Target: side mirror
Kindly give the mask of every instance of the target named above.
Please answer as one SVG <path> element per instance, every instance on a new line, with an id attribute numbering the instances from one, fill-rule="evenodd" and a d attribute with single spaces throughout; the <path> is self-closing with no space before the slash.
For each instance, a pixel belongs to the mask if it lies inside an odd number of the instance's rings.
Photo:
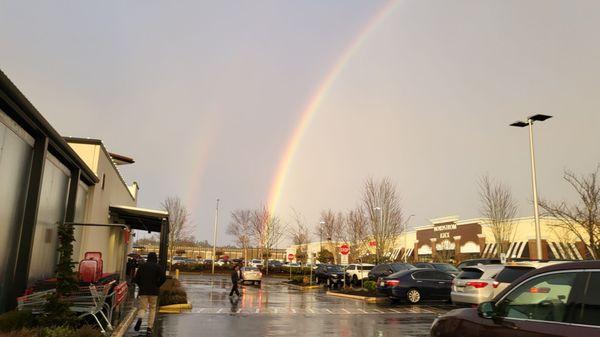
<path id="1" fill-rule="evenodd" d="M 496 315 L 496 308 L 494 302 L 488 302 L 490 301 L 486 302 L 480 303 L 477 309 L 478 315 L 483 318 L 490 319 L 495 317 Z"/>

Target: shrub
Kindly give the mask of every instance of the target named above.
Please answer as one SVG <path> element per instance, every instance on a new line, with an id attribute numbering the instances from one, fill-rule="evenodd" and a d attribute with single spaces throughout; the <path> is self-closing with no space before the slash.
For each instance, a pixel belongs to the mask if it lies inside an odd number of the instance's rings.
<path id="1" fill-rule="evenodd" d="M 33 314 L 29 311 L 15 311 L 10 311 L 0 315 L 0 332 L 4 332 L 16 330 L 20 330 L 24 328 L 29 327 L 35 324 Z"/>
<path id="2" fill-rule="evenodd" d="M 159 301 L 160 306 L 175 304 L 187 304 L 187 294 L 183 288 L 178 280 L 172 278 L 168 278 L 165 282 L 160 288 Z"/>
<path id="3" fill-rule="evenodd" d="M 37 332 L 33 330 L 23 329 L 19 329 L 21 330 L 17 330 L 6 332 L 0 332 L 0 337 L 38 337 L 38 332 Z"/>
<path id="4" fill-rule="evenodd" d="M 73 328 L 66 326 L 59 326 L 57 327 L 51 327 L 43 328 L 40 332 L 39 336 L 42 337 L 78 337 L 77 333 L 76 332 Z"/>
<path id="5" fill-rule="evenodd" d="M 374 281 L 364 281 L 364 288 L 368 290 L 370 292 L 375 292 L 376 290 L 376 282 Z"/>
<path id="6" fill-rule="evenodd" d="M 88 325 L 85 325 L 77 330 L 76 332 L 76 336 L 79 337 L 103 337 L 103 335 L 100 331 L 93 327 Z"/>

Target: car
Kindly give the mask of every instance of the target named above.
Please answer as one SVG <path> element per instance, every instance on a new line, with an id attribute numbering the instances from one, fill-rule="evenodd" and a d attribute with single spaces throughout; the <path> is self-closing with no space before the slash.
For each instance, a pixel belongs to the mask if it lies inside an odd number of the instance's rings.
<path id="1" fill-rule="evenodd" d="M 491 300 L 493 298 L 494 292 L 493 286 L 494 278 L 504 267 L 503 265 L 492 264 L 488 265 L 480 265 L 467 267 L 463 267 L 462 271 L 456 276 L 452 283 L 452 289 L 451 296 L 452 302 L 456 305 L 477 305 L 483 302 Z"/>
<path id="2" fill-rule="evenodd" d="M 418 268 L 425 268 L 434 269 L 452 274 L 455 276 L 460 272 L 460 270 L 451 264 L 445 263 L 436 263 L 418 262 L 420 263 L 415 263 L 414 266 Z"/>
<path id="3" fill-rule="evenodd" d="M 437 318 L 432 325 L 430 333 L 431 337 L 501 337 L 505 336 L 516 337 L 559 337 L 600 336 L 600 265 L 600 260 L 552 264 L 533 270 L 521 276 L 490 301 L 481 303 L 477 308 L 468 308 L 453 310 Z"/>
<path id="4" fill-rule="evenodd" d="M 280 261 L 276 260 L 269 260 L 268 263 L 268 265 L 270 268 L 275 267 L 282 267 L 283 265 L 284 264 Z"/>
<path id="5" fill-rule="evenodd" d="M 262 268 L 263 265 L 262 260 L 258 259 L 253 259 L 248 262 L 248 266 L 260 268 Z"/>
<path id="6" fill-rule="evenodd" d="M 184 261 L 185 264 L 197 264 L 198 262 L 198 260 L 191 258 L 186 258 Z"/>
<path id="7" fill-rule="evenodd" d="M 204 259 L 203 262 L 205 265 L 212 265 L 213 261 L 212 259 Z"/>
<path id="8" fill-rule="evenodd" d="M 262 277 L 262 273 L 258 268 L 254 267 L 250 267 L 246 266 L 247 267 L 243 267 L 240 269 L 242 276 L 242 283 L 247 282 L 253 283 L 259 285 L 261 284 Z"/>
<path id="9" fill-rule="evenodd" d="M 377 282 L 377 292 L 386 296 L 394 301 L 401 300 L 405 300 L 411 304 L 415 304 L 425 300 L 442 300 L 448 302 L 450 301 L 451 284 L 454 276 L 448 273 L 432 269 L 418 268 L 397 272 L 385 277 L 381 277 Z"/>
<path id="10" fill-rule="evenodd" d="M 524 261 L 522 262 L 513 262 L 506 264 L 504 269 L 495 277 L 493 284 L 493 296 L 497 295 L 510 285 L 514 281 L 518 278 L 527 273 L 536 269 L 550 265 L 554 264 L 565 263 L 564 261 Z"/>
<path id="11" fill-rule="evenodd" d="M 368 273 L 376 266 L 372 264 L 350 264 L 345 268 L 346 274 L 347 282 L 357 285 L 361 280 L 368 279 Z"/>
<path id="12" fill-rule="evenodd" d="M 375 266 L 368 274 L 368 279 L 372 281 L 377 281 L 380 277 L 384 277 L 403 270 L 416 269 L 413 265 L 405 263 L 383 263 Z"/>
<path id="13" fill-rule="evenodd" d="M 186 259 L 185 257 L 179 256 L 174 256 L 173 258 L 172 256 L 171 263 L 173 265 L 180 264 L 184 264 Z"/>
<path id="14" fill-rule="evenodd" d="M 497 264 L 501 264 L 501 260 L 499 259 L 470 259 L 468 260 L 463 261 L 456 267 L 460 270 L 461 270 L 465 267 L 481 265 Z"/>
<path id="15" fill-rule="evenodd" d="M 324 284 L 330 288 L 342 285 L 344 278 L 344 271 L 340 266 L 336 265 L 331 265 L 321 264 L 315 271 L 315 277 L 317 284 Z"/>

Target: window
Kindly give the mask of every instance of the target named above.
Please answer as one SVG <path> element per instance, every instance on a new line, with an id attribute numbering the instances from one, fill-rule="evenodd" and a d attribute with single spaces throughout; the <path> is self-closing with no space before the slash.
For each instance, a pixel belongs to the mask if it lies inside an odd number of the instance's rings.
<path id="1" fill-rule="evenodd" d="M 350 271 L 356 270 L 356 266 L 352 265 L 353 266 L 349 266 L 347 270 L 352 270 Z"/>
<path id="2" fill-rule="evenodd" d="M 424 280 L 434 280 L 438 279 L 436 276 L 437 272 L 433 271 L 423 271 L 413 274 L 413 276 L 415 279 Z"/>
<path id="3" fill-rule="evenodd" d="M 497 276 L 496 281 L 500 282 L 501 283 L 511 283 L 523 275 L 535 269 L 532 267 L 508 267 L 504 269 Z"/>
<path id="4" fill-rule="evenodd" d="M 568 310 L 572 302 L 573 291 L 577 274 L 573 272 L 561 273 L 547 275 L 535 278 L 526 282 L 519 286 L 498 304 L 498 311 L 501 316 L 509 318 L 525 319 L 560 322 L 565 322 Z"/>
<path id="5" fill-rule="evenodd" d="M 480 270 L 475 268 L 471 268 L 465 267 L 462 272 L 458 274 L 456 278 L 459 279 L 480 279 L 483 274 L 484 273 Z"/>
<path id="6" fill-rule="evenodd" d="M 439 280 L 443 280 L 448 281 L 453 280 L 453 278 L 450 274 L 444 273 L 446 272 L 435 271 L 433 275 L 433 279 Z"/>
<path id="7" fill-rule="evenodd" d="M 568 321 L 571 323 L 589 325 L 600 326 L 600 286 L 600 272 L 593 272 L 588 274 L 587 274 L 583 283 L 585 288 L 586 288 L 585 295 L 576 302 L 570 314 L 570 318 Z"/>

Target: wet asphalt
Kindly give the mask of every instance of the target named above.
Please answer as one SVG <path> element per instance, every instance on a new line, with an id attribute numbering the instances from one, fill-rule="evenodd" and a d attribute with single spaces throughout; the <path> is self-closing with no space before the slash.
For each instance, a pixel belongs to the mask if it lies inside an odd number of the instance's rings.
<path id="1" fill-rule="evenodd" d="M 373 304 L 351 299 L 340 298 L 326 295 L 324 289 L 304 291 L 287 287 L 283 279 L 271 278 L 264 279 L 261 286 L 245 285 L 240 289 L 242 296 L 228 297 L 231 284 L 228 276 L 182 275 L 180 279 L 188 294 L 188 299 L 194 308 L 189 312 L 178 314 L 158 314 L 154 329 L 154 336 L 225 336 L 229 337 L 296 336 L 308 337 L 313 336 L 371 336 L 420 337 L 429 336 L 429 328 L 435 318 L 453 308 L 449 305 L 438 303 L 425 303 L 421 305 L 414 305 L 383 303 Z M 137 333 L 130 328 L 127 337 L 146 335 Z M 143 324 L 142 331 L 146 330 Z"/>

